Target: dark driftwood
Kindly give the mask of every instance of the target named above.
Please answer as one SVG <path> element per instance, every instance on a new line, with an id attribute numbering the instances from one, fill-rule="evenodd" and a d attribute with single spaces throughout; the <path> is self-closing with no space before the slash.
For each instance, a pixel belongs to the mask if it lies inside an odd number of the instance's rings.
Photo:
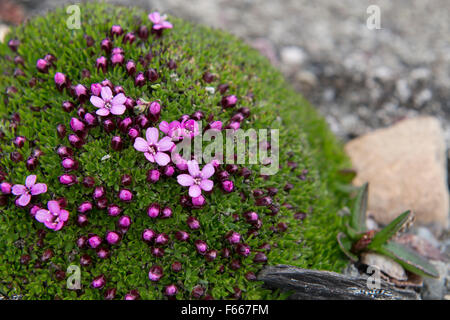
<path id="1" fill-rule="evenodd" d="M 381 289 L 377 290 L 369 290 L 367 286 L 367 277 L 351 277 L 333 272 L 310 270 L 284 265 L 277 266 L 268 266 L 259 273 L 258 279 L 265 282 L 265 286 L 272 288 L 278 288 L 284 291 L 293 291 L 289 299 L 308 300 L 314 299 L 321 300 L 325 299 L 332 300 L 347 300 L 351 299 L 358 300 L 376 300 L 419 299 L 419 296 L 414 290 L 402 289 L 393 286 L 385 281 L 381 280 Z"/>

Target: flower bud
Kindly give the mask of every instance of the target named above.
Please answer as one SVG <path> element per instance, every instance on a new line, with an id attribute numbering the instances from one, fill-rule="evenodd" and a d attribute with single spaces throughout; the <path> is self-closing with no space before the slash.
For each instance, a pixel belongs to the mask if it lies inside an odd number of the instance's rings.
<path id="1" fill-rule="evenodd" d="M 250 211 L 245 213 L 244 214 L 245 219 L 246 217 L 247 222 L 252 223 L 256 223 L 258 221 L 259 217 L 257 213 L 252 211 Z"/>
<path id="2" fill-rule="evenodd" d="M 84 39 L 85 37 L 87 47 L 92 47 L 95 43 L 94 39 L 90 36 L 88 35 L 84 35 Z"/>
<path id="3" fill-rule="evenodd" d="M 191 199 L 193 206 L 197 207 L 201 207 L 205 204 L 206 200 L 204 196 L 202 195 L 198 195 L 200 196 Z"/>
<path id="4" fill-rule="evenodd" d="M 230 268 L 233 270 L 238 270 L 241 266 L 240 262 L 238 262 L 240 261 L 235 259 L 233 260 L 232 260 L 230 264 Z"/>
<path id="5" fill-rule="evenodd" d="M 145 229 L 142 233 L 142 240 L 145 242 L 150 242 L 155 238 L 156 234 L 152 229 Z"/>
<path id="6" fill-rule="evenodd" d="M 124 61 L 124 56 L 122 54 L 116 53 L 111 56 L 111 62 L 113 66 L 120 65 L 122 65 Z"/>
<path id="7" fill-rule="evenodd" d="M 81 227 L 83 227 L 87 225 L 88 223 L 88 219 L 87 215 L 83 214 L 79 214 L 77 217 L 77 224 Z"/>
<path id="8" fill-rule="evenodd" d="M 158 204 L 154 203 L 150 205 L 147 210 L 147 215 L 151 218 L 157 218 L 159 216 L 160 210 L 160 206 Z"/>
<path id="9" fill-rule="evenodd" d="M 65 185 L 70 186 L 76 183 L 77 181 L 77 177 L 75 175 L 67 174 L 63 174 L 65 175 L 61 175 L 59 178 L 60 183 Z"/>
<path id="10" fill-rule="evenodd" d="M 136 72 L 136 65 L 134 61 L 133 60 L 129 60 L 126 64 L 126 70 L 128 74 L 128 75 L 133 76 Z"/>
<path id="11" fill-rule="evenodd" d="M 178 293 L 178 288 L 173 284 L 166 286 L 164 290 L 164 294 L 169 297 L 174 296 Z"/>
<path id="12" fill-rule="evenodd" d="M 115 289 L 117 288 L 110 288 L 106 290 L 104 294 L 104 299 L 107 300 L 113 300 L 115 298 L 117 290 Z"/>
<path id="13" fill-rule="evenodd" d="M 63 168 L 67 170 L 67 171 L 76 170 L 78 167 L 78 162 L 75 160 L 69 157 L 62 160 L 62 164 Z"/>
<path id="14" fill-rule="evenodd" d="M 85 254 L 80 257 L 80 265 L 86 267 L 92 264 L 92 258 L 87 254 Z"/>
<path id="15" fill-rule="evenodd" d="M 4 194 L 10 194 L 12 189 L 12 185 L 8 182 L 2 182 L 0 186 L 1 192 Z"/>
<path id="16" fill-rule="evenodd" d="M 106 57 L 102 56 L 96 59 L 96 66 L 97 70 L 102 70 L 103 73 L 106 73 L 107 69 L 107 66 L 108 62 Z"/>
<path id="17" fill-rule="evenodd" d="M 112 37 L 117 36 L 119 36 L 123 34 L 123 30 L 121 26 L 119 25 L 113 25 L 111 28 L 110 32 Z"/>
<path id="18" fill-rule="evenodd" d="M 154 183 L 158 181 L 160 177 L 160 173 L 159 170 L 154 169 L 147 171 L 147 182 Z"/>
<path id="19" fill-rule="evenodd" d="M 89 246 L 94 249 L 100 246 L 102 242 L 102 239 L 97 235 L 91 235 L 93 236 L 89 237 L 88 242 Z"/>
<path id="20" fill-rule="evenodd" d="M 172 263 L 171 268 L 173 272 L 180 272 L 182 269 L 182 264 L 178 261 L 176 261 Z"/>
<path id="21" fill-rule="evenodd" d="M 24 136 L 17 136 L 13 141 L 14 145 L 18 148 L 22 148 L 24 146 L 26 139 Z"/>
<path id="22" fill-rule="evenodd" d="M 110 53 L 112 49 L 112 43 L 110 39 L 106 38 L 101 41 L 101 49 L 105 51 L 106 53 Z"/>
<path id="23" fill-rule="evenodd" d="M 132 182 L 132 177 L 130 175 L 126 174 L 124 174 L 123 176 L 122 174 L 121 181 L 121 185 L 126 186 L 130 185 Z"/>
<path id="24" fill-rule="evenodd" d="M 205 255 L 205 259 L 210 262 L 215 260 L 217 256 L 217 251 L 215 250 L 210 250 L 208 251 L 207 251 Z"/>
<path id="25" fill-rule="evenodd" d="M 65 137 L 66 133 L 66 126 L 62 124 L 58 124 L 57 127 L 57 131 L 58 137 L 62 139 L 63 138 Z"/>
<path id="26" fill-rule="evenodd" d="M 268 206 L 272 204 L 272 198 L 268 196 L 263 197 L 258 199 L 257 198 L 255 202 L 257 206 Z"/>
<path id="27" fill-rule="evenodd" d="M 100 275 L 100 276 L 94 278 L 92 282 L 91 283 L 91 287 L 95 289 L 102 289 L 104 287 L 106 283 L 106 279 L 104 275 Z"/>
<path id="28" fill-rule="evenodd" d="M 91 202 L 87 201 L 85 201 L 78 206 L 77 211 L 80 213 L 86 213 L 92 210 L 93 206 Z"/>
<path id="29" fill-rule="evenodd" d="M 94 83 L 93 85 L 92 83 L 90 89 L 92 94 L 96 96 L 100 96 L 102 87 L 101 84 L 97 83 Z"/>
<path id="30" fill-rule="evenodd" d="M 75 106 L 72 102 L 68 101 L 64 101 L 62 104 L 62 107 L 65 112 L 70 112 L 74 110 Z"/>
<path id="31" fill-rule="evenodd" d="M 251 252 L 250 246 L 246 244 L 240 243 L 236 245 L 236 252 L 240 255 L 244 256 L 245 257 L 249 256 Z"/>
<path id="32" fill-rule="evenodd" d="M 189 234 L 187 232 L 183 231 L 177 231 L 175 234 L 175 238 L 179 241 L 187 241 L 189 238 Z"/>
<path id="33" fill-rule="evenodd" d="M 8 46 L 12 51 L 17 52 L 17 50 L 20 44 L 20 40 L 16 39 L 11 39 L 10 41 L 9 39 Z"/>
<path id="34" fill-rule="evenodd" d="M 222 252 L 221 253 L 222 257 L 226 259 L 227 259 L 231 256 L 231 252 L 230 249 L 226 248 L 223 248 Z"/>
<path id="35" fill-rule="evenodd" d="M 152 247 L 151 249 L 151 253 L 154 257 L 161 258 L 163 257 L 165 252 L 163 248 L 156 247 Z"/>
<path id="36" fill-rule="evenodd" d="M 229 193 L 233 191 L 234 189 L 234 183 L 230 180 L 225 180 L 221 182 L 222 189 L 227 193 Z"/>
<path id="37" fill-rule="evenodd" d="M 284 232 L 288 229 L 288 225 L 284 222 L 281 222 L 277 224 L 277 230 L 280 232 Z"/>
<path id="38" fill-rule="evenodd" d="M 120 121 L 119 126 L 119 130 L 123 133 L 127 133 L 129 129 L 132 125 L 133 124 L 133 120 L 129 117 L 127 117 Z"/>
<path id="39" fill-rule="evenodd" d="M 81 148 L 84 144 L 85 143 L 83 139 L 75 134 L 70 134 L 68 137 L 69 143 L 75 148 Z"/>
<path id="40" fill-rule="evenodd" d="M 133 141 L 138 137 L 139 137 L 140 134 L 138 129 L 134 128 L 130 128 L 128 132 L 128 137 Z"/>
<path id="41" fill-rule="evenodd" d="M 227 241 L 231 244 L 235 244 L 239 243 L 241 239 L 241 235 L 238 233 L 233 231 L 229 231 L 226 235 L 225 237 Z"/>
<path id="42" fill-rule="evenodd" d="M 118 243 L 119 242 L 121 237 L 120 236 L 117 232 L 113 231 L 108 231 L 106 234 L 105 238 L 107 242 L 111 245 L 114 245 Z"/>
<path id="43" fill-rule="evenodd" d="M 141 38 L 142 40 L 146 40 L 148 38 L 149 34 L 148 28 L 144 25 L 141 25 L 139 28 L 137 33 L 140 39 Z"/>
<path id="44" fill-rule="evenodd" d="M 88 96 L 88 92 L 87 88 L 84 85 L 80 84 L 76 84 L 78 85 L 74 86 L 73 90 L 76 97 L 81 103 L 83 103 L 87 100 Z"/>
<path id="45" fill-rule="evenodd" d="M 205 291 L 203 287 L 199 285 L 197 285 L 192 289 L 191 296 L 196 299 L 200 299 L 205 293 Z"/>
<path id="46" fill-rule="evenodd" d="M 168 164 L 165 168 L 164 166 L 164 171 L 163 171 L 165 176 L 171 177 L 174 174 L 175 170 L 173 166 L 169 165 Z"/>
<path id="47" fill-rule="evenodd" d="M 36 67 L 39 72 L 44 73 L 48 73 L 48 70 L 50 66 L 50 63 L 43 59 L 38 59 L 36 63 Z"/>
<path id="48" fill-rule="evenodd" d="M 98 199 L 102 198 L 106 195 L 106 191 L 104 187 L 102 186 L 96 186 L 93 193 L 93 199 L 97 200 Z"/>
<path id="49" fill-rule="evenodd" d="M 210 83 L 214 81 L 215 77 L 212 73 L 208 72 L 205 72 L 202 77 L 203 79 L 206 83 Z"/>
<path id="50" fill-rule="evenodd" d="M 161 217 L 162 219 L 166 219 L 172 217 L 173 212 L 171 208 L 169 207 L 165 207 L 161 212 Z"/>
<path id="51" fill-rule="evenodd" d="M 119 217 L 118 224 L 119 228 L 124 229 L 122 230 L 127 230 L 130 226 L 132 222 L 130 217 L 126 215 Z"/>
<path id="52" fill-rule="evenodd" d="M 163 233 L 156 235 L 156 236 L 154 240 L 156 244 L 161 245 L 166 245 L 168 243 L 169 239 L 168 235 L 164 233 Z"/>
<path id="53" fill-rule="evenodd" d="M 130 32 L 126 34 L 123 39 L 123 43 L 128 43 L 132 44 L 135 40 L 136 38 L 134 34 L 135 33 Z"/>
<path id="54" fill-rule="evenodd" d="M 120 207 L 114 204 L 110 204 L 108 207 L 108 215 L 111 216 L 118 216 L 121 212 L 122 211 Z"/>
<path id="55" fill-rule="evenodd" d="M 88 238 L 86 236 L 82 236 L 78 238 L 76 242 L 77 247 L 81 249 L 81 248 L 85 248 L 88 242 Z"/>
<path id="56" fill-rule="evenodd" d="M 156 265 L 153 265 L 150 269 L 148 275 L 149 279 L 154 282 L 156 282 L 160 280 L 162 278 L 163 274 L 163 270 L 160 266 Z"/>
<path id="57" fill-rule="evenodd" d="M 246 179 L 250 177 L 252 173 L 253 172 L 249 169 L 245 167 L 244 167 L 240 170 L 239 174 Z"/>
<path id="58" fill-rule="evenodd" d="M 196 240 L 194 244 L 195 244 L 196 249 L 198 253 L 202 255 L 206 254 L 207 250 L 208 250 L 208 246 L 207 246 L 206 242 L 205 242 L 201 240 Z"/>
<path id="59" fill-rule="evenodd" d="M 89 127 L 94 127 L 99 124 L 98 123 L 97 117 L 92 113 L 86 113 L 84 116 L 84 120 Z"/>
<path id="60" fill-rule="evenodd" d="M 149 106 L 149 110 L 148 115 L 151 121 L 155 122 L 159 120 L 161 110 L 161 106 L 159 102 L 155 101 L 152 101 Z"/>
<path id="61" fill-rule="evenodd" d="M 135 77 L 135 86 L 141 87 L 145 85 L 145 77 L 143 73 L 141 72 L 139 72 Z"/>
<path id="62" fill-rule="evenodd" d="M 121 189 L 119 192 L 119 199 L 124 202 L 130 202 L 132 200 L 133 196 L 132 192 L 130 190 L 126 189 Z"/>
<path id="63" fill-rule="evenodd" d="M 140 297 L 140 295 L 138 291 L 136 290 L 131 290 L 131 291 L 127 293 L 124 297 L 124 300 L 138 300 Z"/>
<path id="64" fill-rule="evenodd" d="M 237 172 L 238 170 L 238 166 L 234 164 L 228 164 L 226 167 L 226 171 L 231 174 L 233 174 Z"/>
<path id="65" fill-rule="evenodd" d="M 116 125 L 114 121 L 110 119 L 107 119 L 103 121 L 103 126 L 104 130 L 108 133 L 112 132 L 116 127 Z"/>
<path id="66" fill-rule="evenodd" d="M 67 77 L 62 73 L 58 72 L 56 74 L 55 72 L 54 81 L 56 86 L 58 90 L 60 90 L 66 86 Z"/>
<path id="67" fill-rule="evenodd" d="M 145 72 L 145 78 L 149 80 L 151 82 L 155 82 L 159 77 L 158 73 L 155 69 L 151 68 L 146 71 Z"/>
<path id="68" fill-rule="evenodd" d="M 237 97 L 234 95 L 230 95 L 228 96 L 224 96 L 221 101 L 221 104 L 223 108 L 228 109 L 226 108 L 231 108 L 235 106 L 237 102 Z"/>
<path id="69" fill-rule="evenodd" d="M 26 160 L 26 168 L 30 171 L 32 171 L 36 169 L 38 164 L 38 159 L 32 156 Z"/>
<path id="70" fill-rule="evenodd" d="M 257 252 L 253 260 L 256 263 L 266 263 L 267 261 L 267 257 L 264 253 L 260 252 Z"/>
<path id="71" fill-rule="evenodd" d="M 111 141 L 111 147 L 114 151 L 118 151 L 122 150 L 123 146 L 122 138 L 119 136 L 114 136 Z"/>
<path id="72" fill-rule="evenodd" d="M 15 162 L 16 163 L 17 163 L 23 160 L 23 156 L 18 152 L 17 151 L 13 151 L 12 153 L 11 151 L 10 157 L 11 161 Z"/>
<path id="73" fill-rule="evenodd" d="M 191 216 L 189 218 L 188 216 L 187 222 L 188 226 L 191 230 L 195 230 L 200 228 L 200 222 L 195 218 Z"/>

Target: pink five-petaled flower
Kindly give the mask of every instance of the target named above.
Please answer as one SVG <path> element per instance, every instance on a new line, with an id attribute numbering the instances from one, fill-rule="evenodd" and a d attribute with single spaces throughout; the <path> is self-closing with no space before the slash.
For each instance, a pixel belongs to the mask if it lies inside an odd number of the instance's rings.
<path id="1" fill-rule="evenodd" d="M 157 128 L 151 127 L 146 130 L 146 140 L 140 137 L 135 138 L 134 147 L 137 151 L 143 152 L 148 161 L 153 163 L 156 161 L 157 165 L 164 166 L 170 162 L 170 158 L 168 154 L 164 153 L 164 151 L 169 151 L 174 145 L 170 137 L 165 137 L 158 141 L 159 137 L 159 132 Z"/>
<path id="2" fill-rule="evenodd" d="M 149 14 L 148 17 L 149 19 L 153 24 L 152 28 L 155 30 L 167 29 L 171 29 L 173 27 L 171 23 L 167 21 L 166 20 L 167 16 L 165 15 L 161 16 L 159 12 L 155 11 L 155 12 Z"/>
<path id="3" fill-rule="evenodd" d="M 35 216 L 36 220 L 44 224 L 48 228 L 57 231 L 61 229 L 64 225 L 64 223 L 68 220 L 69 216 L 69 212 L 61 208 L 58 201 L 52 200 L 47 203 L 48 210 L 42 209 L 38 210 Z"/>
<path id="4" fill-rule="evenodd" d="M 43 183 L 36 184 L 36 175 L 30 175 L 26 177 L 25 186 L 17 184 L 12 187 L 12 194 L 17 196 L 21 196 L 16 200 L 16 205 L 24 207 L 30 202 L 32 196 L 41 194 L 47 192 L 47 185 Z"/>
<path id="5" fill-rule="evenodd" d="M 194 120 L 190 119 L 188 120 L 184 120 L 181 122 L 175 120 L 169 123 L 162 121 L 159 126 L 159 129 L 166 134 L 171 137 L 173 141 L 178 141 L 184 137 L 189 138 L 193 138 L 199 134 L 199 124 Z"/>
<path id="6" fill-rule="evenodd" d="M 95 112 L 101 116 L 107 116 L 111 113 L 115 115 L 121 115 L 125 112 L 126 108 L 124 104 L 127 98 L 123 93 L 120 93 L 115 96 L 114 97 L 110 88 L 104 85 L 101 90 L 101 98 L 95 95 L 91 96 L 90 100 L 93 105 L 99 109 Z"/>
<path id="7" fill-rule="evenodd" d="M 201 195 L 201 190 L 207 191 L 211 191 L 213 187 L 213 181 L 208 179 L 213 175 L 215 170 L 212 164 L 207 164 L 203 167 L 202 171 L 200 171 L 198 163 L 195 159 L 187 162 L 189 174 L 181 174 L 177 176 L 178 183 L 183 186 L 189 186 L 189 197 L 195 198 Z"/>

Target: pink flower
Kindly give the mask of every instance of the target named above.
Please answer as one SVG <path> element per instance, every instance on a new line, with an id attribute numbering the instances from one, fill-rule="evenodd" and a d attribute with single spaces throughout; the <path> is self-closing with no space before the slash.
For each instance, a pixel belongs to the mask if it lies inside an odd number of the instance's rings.
<path id="1" fill-rule="evenodd" d="M 12 194 L 17 196 L 21 196 L 16 200 L 16 205 L 23 207 L 27 205 L 30 201 L 32 196 L 41 194 L 47 192 L 47 185 L 43 183 L 36 184 L 36 175 L 31 175 L 26 178 L 25 185 L 14 185 L 12 188 Z"/>
<path id="2" fill-rule="evenodd" d="M 149 20 L 153 23 L 153 27 L 152 27 L 154 30 L 169 29 L 173 28 L 172 24 L 170 22 L 166 21 L 165 21 L 167 17 L 166 15 L 161 16 L 159 12 L 155 11 L 155 12 L 149 14 L 148 16 Z"/>
<path id="3" fill-rule="evenodd" d="M 96 107 L 99 108 L 96 113 L 101 116 L 106 116 L 111 113 L 115 115 L 121 115 L 125 112 L 126 108 L 124 104 L 126 100 L 126 97 L 122 92 L 115 96 L 113 96 L 111 89 L 108 87 L 102 87 L 101 92 L 101 98 L 94 95 L 90 98 L 91 103 Z"/>
<path id="4" fill-rule="evenodd" d="M 189 174 L 182 174 L 177 176 L 178 183 L 183 186 L 189 186 L 189 197 L 195 198 L 201 195 L 201 190 L 207 191 L 211 191 L 213 187 L 213 181 L 208 179 L 214 174 L 215 170 L 212 164 L 207 164 L 203 167 L 202 171 L 200 171 L 198 163 L 195 159 L 187 162 Z"/>
<path id="5" fill-rule="evenodd" d="M 58 201 L 52 200 L 47 203 L 48 209 L 49 210 L 43 209 L 38 210 L 35 216 L 36 220 L 44 224 L 48 228 L 57 231 L 61 229 L 64 225 L 64 223 L 68 220 L 69 216 L 69 212 L 61 208 Z"/>
<path id="6" fill-rule="evenodd" d="M 173 141 L 177 141 L 185 137 L 189 137 L 191 138 L 199 134 L 199 127 L 198 123 L 194 120 L 188 120 L 184 119 L 181 123 L 178 121 L 173 121 L 169 123 L 162 121 L 159 126 L 159 129 L 170 137 L 171 137 Z"/>
<path id="7" fill-rule="evenodd" d="M 164 151 L 169 151 L 174 145 L 170 137 L 165 137 L 158 141 L 159 137 L 159 132 L 157 128 L 151 127 L 146 130 L 146 140 L 140 137 L 137 137 L 134 143 L 134 148 L 139 151 L 143 152 L 148 161 L 154 163 L 155 161 L 161 166 L 165 166 L 170 162 L 170 158 L 168 154 L 164 153 Z"/>

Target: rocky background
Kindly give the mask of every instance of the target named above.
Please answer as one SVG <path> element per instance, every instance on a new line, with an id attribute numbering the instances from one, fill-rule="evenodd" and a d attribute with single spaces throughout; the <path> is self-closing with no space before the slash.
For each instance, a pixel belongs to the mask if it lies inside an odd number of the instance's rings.
<path id="1" fill-rule="evenodd" d="M 358 172 L 357 180 L 371 181 L 370 204 L 369 210 L 374 218 L 367 222 L 373 227 L 384 223 L 406 205 L 417 213 L 417 226 L 404 241 L 432 259 L 442 274 L 440 279 L 425 282 L 422 298 L 449 299 L 448 259 L 450 251 L 448 224 L 448 195 L 447 168 L 450 140 L 450 19 L 450 3 L 446 0 L 343 0 L 339 1 L 327 0 L 192 0 L 115 0 L 110 2 L 139 6 L 149 10 L 154 9 L 200 23 L 227 30 L 240 37 L 263 53 L 283 72 L 293 85 L 321 111 L 336 134 L 345 141 L 353 140 L 346 147 Z M 75 1 L 59 0 L 0 0 L 0 41 L 10 25 L 18 24 L 30 16 Z M 367 9 L 369 5 L 378 5 L 381 11 L 381 30 L 368 30 L 366 23 L 369 16 Z M 399 121 L 418 116 L 428 116 L 405 121 Z M 389 129 L 373 130 L 395 125 Z"/>

